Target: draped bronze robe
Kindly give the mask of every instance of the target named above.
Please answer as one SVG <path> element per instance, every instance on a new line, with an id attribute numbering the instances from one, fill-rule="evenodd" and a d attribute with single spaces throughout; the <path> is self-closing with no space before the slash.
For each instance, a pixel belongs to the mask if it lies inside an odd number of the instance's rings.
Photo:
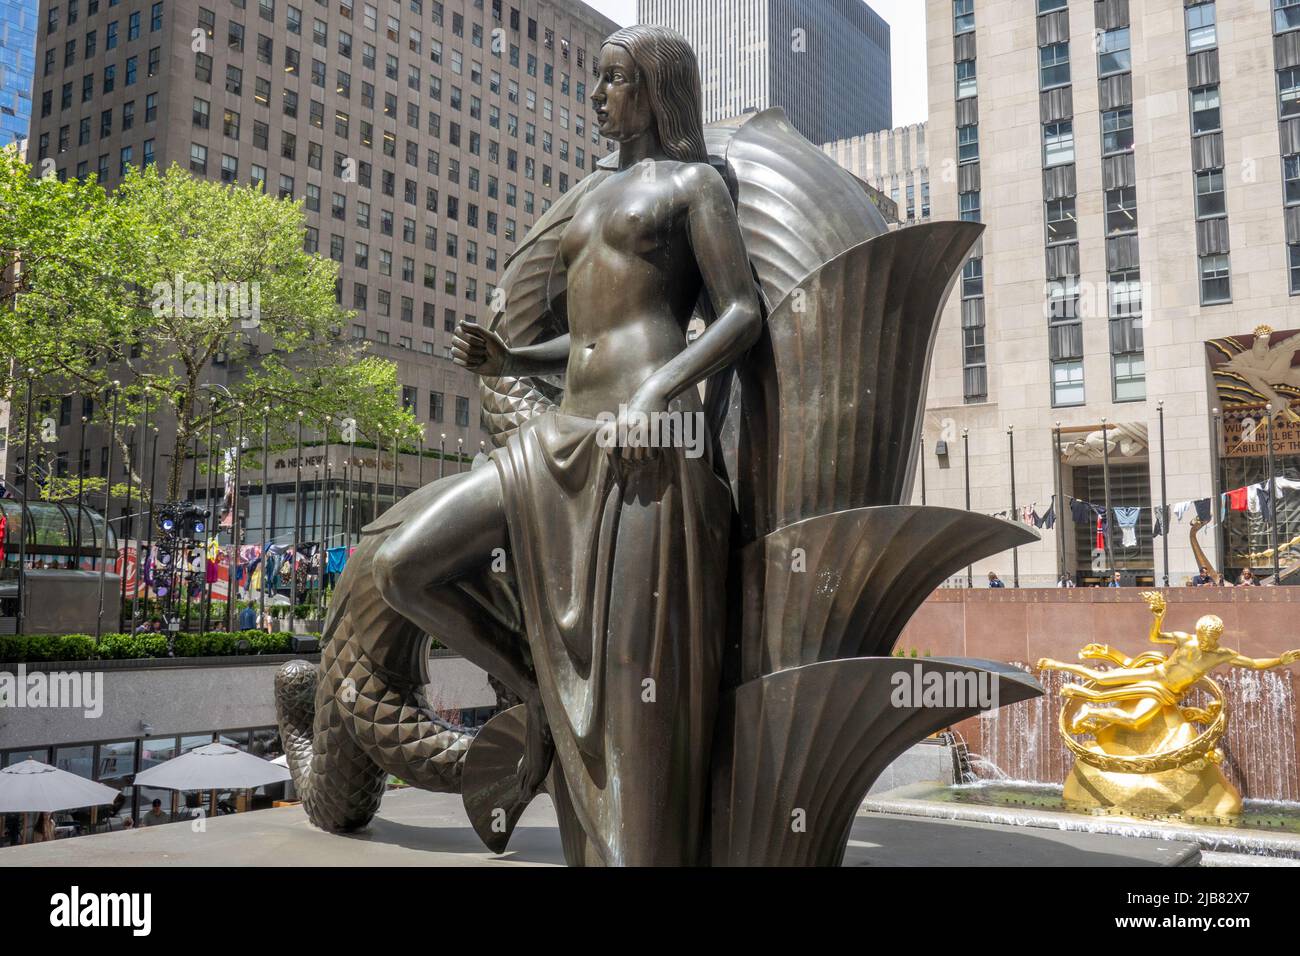
<path id="1" fill-rule="evenodd" d="M 683 448 L 660 448 L 653 459 L 630 463 L 599 443 L 600 422 L 550 411 L 527 423 L 491 456 L 500 476 L 526 634 L 564 782 L 553 789 L 563 828 L 568 800 L 585 837 L 579 862 L 600 865 L 690 865 L 699 863 L 706 844 L 710 747 L 717 704 L 724 634 L 730 495 L 707 454 L 691 459 Z"/>

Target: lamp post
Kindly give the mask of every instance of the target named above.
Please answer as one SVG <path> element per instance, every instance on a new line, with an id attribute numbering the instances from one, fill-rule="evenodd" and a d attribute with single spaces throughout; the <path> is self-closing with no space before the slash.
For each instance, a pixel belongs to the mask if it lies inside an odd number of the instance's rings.
<path id="1" fill-rule="evenodd" d="M 1163 586 L 1169 587 L 1170 578 L 1169 573 L 1169 514 L 1167 500 L 1167 475 L 1165 445 L 1165 429 L 1164 424 L 1163 401 L 1159 401 L 1157 405 L 1159 428 L 1160 458 L 1161 468 L 1161 515 L 1163 570 Z"/>
<path id="2" fill-rule="evenodd" d="M 925 447 L 924 434 L 920 435 L 919 442 L 920 476 L 921 476 L 921 503 L 923 507 L 927 504 L 926 497 L 926 478 L 925 455 Z"/>
<path id="3" fill-rule="evenodd" d="M 382 453 L 382 429 L 377 429 L 377 435 L 375 441 L 375 465 L 374 480 L 372 486 L 372 521 L 379 516 L 379 498 L 378 494 L 379 488 Z"/>
<path id="4" fill-rule="evenodd" d="M 27 554 L 26 543 L 28 536 L 32 533 L 30 512 L 28 505 L 32 483 L 31 452 L 32 407 L 36 370 L 30 366 L 27 370 L 27 391 L 25 407 L 24 440 L 24 455 L 23 459 L 24 475 L 22 494 L 20 504 L 19 557 L 17 589 L 17 610 L 15 626 L 15 634 L 20 635 L 24 634 L 26 611 L 26 563 Z M 105 535 L 107 530 L 107 519 L 105 515 Z"/>
<path id="5" fill-rule="evenodd" d="M 204 596 L 201 612 L 200 632 L 208 631 L 211 597 L 211 583 L 207 578 L 207 566 L 210 559 L 211 550 L 212 522 L 215 512 L 212 507 L 214 462 L 214 424 L 216 405 L 216 399 L 210 401 L 207 446 L 207 467 L 205 477 L 204 509 L 208 514 L 204 529 L 203 552 L 203 566 L 205 571 Z"/>
<path id="6" fill-rule="evenodd" d="M 963 427 L 962 432 L 964 454 L 965 486 L 965 504 L 967 512 L 971 510 L 970 473 L 968 428 Z M 973 568 L 968 563 L 967 572 L 967 589 L 973 589 Z"/>
<path id="7" fill-rule="evenodd" d="M 1013 521 L 1019 523 L 1018 508 L 1016 497 L 1015 472 L 1015 458 L 1014 425 L 1009 425 L 1007 431 L 1009 446 L 1011 509 L 1011 516 Z M 1018 567 L 1018 547 L 1014 547 L 1013 552 L 1013 587 L 1019 588 Z"/>
<path id="8" fill-rule="evenodd" d="M 457 465 L 457 473 L 460 473 L 463 462 L 463 450 L 464 438 L 457 438 L 457 452 L 458 456 Z"/>
<path id="9" fill-rule="evenodd" d="M 440 434 L 439 451 L 439 478 L 445 477 L 445 452 L 446 434 Z"/>
<path id="10" fill-rule="evenodd" d="M 109 518 L 111 495 L 111 477 L 113 470 L 113 454 L 120 397 L 120 381 L 113 380 L 113 404 L 110 421 L 110 428 L 108 448 L 108 476 L 106 480 L 105 510 L 103 518 L 103 528 L 98 583 L 98 608 L 96 628 L 96 639 L 102 636 L 104 609 L 104 594 L 109 532 Z M 30 476 L 30 461 L 25 458 L 25 466 Z M 27 484 L 25 480 L 24 499 L 26 499 Z M 23 528 L 24 536 L 27 529 Z"/>
<path id="11" fill-rule="evenodd" d="M 390 507 L 395 507 L 398 500 L 398 459 L 400 444 L 401 430 L 395 429 L 393 433 L 392 460 L 392 502 Z"/>
<path id="12" fill-rule="evenodd" d="M 86 467 L 85 443 L 88 418 L 83 414 L 80 420 L 80 434 L 78 468 L 77 515 L 76 530 L 75 528 L 76 567 L 80 569 L 82 540 L 82 525 L 84 513 L 84 479 Z"/>
<path id="13" fill-rule="evenodd" d="M 1220 457 L 1222 449 L 1221 416 L 1219 407 L 1213 407 L 1212 412 L 1214 439 L 1211 479 L 1212 489 L 1212 520 L 1214 524 L 1214 546 L 1216 554 L 1222 564 L 1222 556 L 1226 554 L 1225 543 L 1223 534 L 1224 526 L 1220 494 L 1221 486 L 1221 466 Z"/>
<path id="14" fill-rule="evenodd" d="M 422 487 L 423 481 L 423 453 L 425 433 L 423 426 L 418 426 L 417 431 L 417 488 Z"/>

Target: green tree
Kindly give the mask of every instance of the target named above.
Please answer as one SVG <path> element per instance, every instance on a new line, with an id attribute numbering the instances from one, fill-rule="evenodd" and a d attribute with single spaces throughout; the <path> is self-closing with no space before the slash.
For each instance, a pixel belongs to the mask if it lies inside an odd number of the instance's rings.
<path id="1" fill-rule="evenodd" d="M 304 223 L 300 203 L 267 196 L 259 186 L 232 186 L 194 178 L 183 168 L 130 170 L 115 191 L 107 194 L 96 182 L 32 177 L 29 168 L 10 153 L 0 158 L 0 266 L 17 266 L 16 278 L 0 291 L 0 353 L 13 358 L 14 380 L 5 383 L 8 396 L 28 368 L 36 370 L 46 394 L 82 393 L 104 398 L 119 383 L 119 445 L 148 398 L 153 422 L 164 416 L 177 424 L 165 484 L 169 499 L 179 496 L 187 451 L 196 435 L 205 437 L 211 399 L 202 387 L 213 378 L 214 362 L 224 361 L 235 371 L 225 383 L 233 397 L 218 408 L 217 427 L 228 429 L 242 402 L 249 442 L 260 445 L 262 408 L 270 407 L 274 441 L 289 441 L 301 410 L 310 435 L 329 418 L 355 420 L 361 435 L 413 436 L 416 422 L 401 406 L 395 365 L 370 354 L 342 333 L 352 315 L 335 305 L 336 263 L 304 251 Z"/>

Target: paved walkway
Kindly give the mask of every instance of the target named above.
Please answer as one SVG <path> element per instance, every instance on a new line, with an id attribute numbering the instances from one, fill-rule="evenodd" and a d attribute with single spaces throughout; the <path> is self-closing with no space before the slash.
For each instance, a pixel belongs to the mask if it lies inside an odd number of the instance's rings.
<path id="1" fill-rule="evenodd" d="M 545 794 L 532 803 L 521 819 L 506 855 L 494 856 L 481 845 L 470 827 L 457 795 L 433 794 L 413 789 L 387 793 L 378 817 L 366 832 L 350 835 L 327 834 L 312 827 L 300 807 L 286 807 L 207 819 L 203 832 L 184 822 L 0 850 L 0 866 L 507 866 L 564 865 L 552 806 Z M 892 815 L 863 813 L 856 818 L 844 864 L 850 866 L 1148 866 L 1195 865 L 1199 851 L 1190 844 Z"/>

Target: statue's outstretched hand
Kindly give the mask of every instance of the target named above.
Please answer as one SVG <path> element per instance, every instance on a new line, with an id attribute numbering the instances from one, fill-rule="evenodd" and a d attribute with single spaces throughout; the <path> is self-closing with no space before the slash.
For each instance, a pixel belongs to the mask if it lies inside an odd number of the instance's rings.
<path id="1" fill-rule="evenodd" d="M 1280 655 L 1281 664 L 1285 666 L 1295 662 L 1300 661 L 1300 649 L 1294 649 L 1285 652 Z"/>
<path id="2" fill-rule="evenodd" d="M 1163 594 L 1157 591 L 1145 591 L 1141 595 L 1145 600 L 1150 610 L 1155 613 L 1163 613 L 1166 609 L 1166 600 Z"/>
<path id="3" fill-rule="evenodd" d="M 510 350 L 498 334 L 471 321 L 461 320 L 453 335 L 452 358 L 455 363 L 484 376 L 494 377 L 505 374 Z"/>

